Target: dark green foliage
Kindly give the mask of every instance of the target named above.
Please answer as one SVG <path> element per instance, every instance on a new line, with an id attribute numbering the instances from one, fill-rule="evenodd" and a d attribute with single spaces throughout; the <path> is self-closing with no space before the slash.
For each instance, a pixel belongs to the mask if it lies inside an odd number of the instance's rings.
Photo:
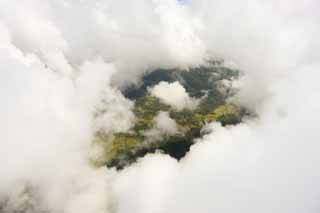
<path id="1" fill-rule="evenodd" d="M 193 139 L 200 137 L 200 129 L 194 129 L 187 132 L 186 135 L 177 135 L 169 137 L 165 137 L 160 143 L 154 143 L 148 146 L 138 146 L 134 149 L 127 149 L 126 152 L 122 152 L 121 154 L 107 162 L 107 167 L 116 167 L 117 169 L 121 169 L 128 165 L 135 162 L 139 157 L 142 157 L 149 153 L 154 153 L 157 151 L 170 155 L 170 156 L 179 160 L 184 157 L 189 150 L 191 146 L 194 142 Z"/>
<path id="2" fill-rule="evenodd" d="M 146 95 L 148 86 L 149 87 L 151 87 L 157 84 L 162 81 L 172 82 L 175 81 L 175 80 L 172 75 L 173 70 L 167 70 L 159 69 L 145 75 L 142 80 L 142 84 L 140 85 L 132 85 L 127 88 L 123 91 L 123 94 L 128 98 L 132 100 L 135 100 L 140 98 Z"/>
<path id="3" fill-rule="evenodd" d="M 132 85 L 124 90 L 123 93 L 127 98 L 134 100 L 138 98 L 143 97 L 147 92 L 147 88 L 155 85 L 162 81 L 172 82 L 179 81 L 184 87 L 189 94 L 193 97 L 200 97 L 206 94 L 206 91 L 217 91 L 217 83 L 219 80 L 237 78 L 239 75 L 239 71 L 224 67 L 219 63 L 217 63 L 207 67 L 190 68 L 189 70 L 170 69 L 168 70 L 162 69 L 158 69 L 147 74 L 143 77 L 141 85 Z"/>

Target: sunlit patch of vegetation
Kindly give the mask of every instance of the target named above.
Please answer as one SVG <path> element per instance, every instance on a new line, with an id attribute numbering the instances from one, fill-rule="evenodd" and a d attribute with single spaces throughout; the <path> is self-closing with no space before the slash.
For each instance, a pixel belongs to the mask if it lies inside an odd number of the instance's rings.
<path id="1" fill-rule="evenodd" d="M 160 102 L 160 100 L 155 97 L 154 97 L 149 94 L 146 95 L 135 100 L 135 106 L 133 110 L 134 113 L 136 117 L 136 121 L 133 129 L 137 134 L 141 131 L 146 131 L 144 130 L 151 129 L 154 125 L 154 117 L 161 111 L 166 111 L 170 110 L 170 106 L 164 104 Z"/>
<path id="2" fill-rule="evenodd" d="M 242 115 L 241 110 L 240 108 L 232 104 L 225 104 L 218 106 L 219 107 L 213 109 L 212 112 L 211 112 L 204 114 L 197 113 L 195 117 L 197 118 L 198 122 L 199 121 L 207 123 L 214 121 L 222 122 L 220 123 L 223 125 L 230 125 L 239 123 L 241 120 Z"/>

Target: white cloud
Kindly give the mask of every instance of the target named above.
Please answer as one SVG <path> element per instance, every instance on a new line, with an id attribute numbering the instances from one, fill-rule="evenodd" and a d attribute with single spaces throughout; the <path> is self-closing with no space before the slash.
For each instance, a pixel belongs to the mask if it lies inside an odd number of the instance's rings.
<path id="1" fill-rule="evenodd" d="M 154 96 L 158 98 L 164 103 L 169 105 L 177 109 L 177 110 L 181 110 L 185 108 L 188 109 L 194 109 L 198 105 L 199 101 L 196 99 L 189 96 L 185 89 L 179 82 L 175 82 L 171 83 L 162 81 L 153 87 L 154 88 L 149 88 L 149 92 Z"/>
<path id="2" fill-rule="evenodd" d="M 0 48 L 2 77 L 0 81 L 4 88 L 0 93 L 1 101 L 0 114 L 2 118 L 0 124 L 1 150 L 0 148 L 1 172 L 0 183 L 0 206 L 2 212 L 9 213 L 19 210 L 23 212 L 40 212 L 44 211 L 57 212 L 74 212 L 85 211 L 104 212 L 112 202 L 109 195 L 108 175 L 106 169 L 92 168 L 88 161 L 90 148 L 95 126 L 93 115 L 96 105 L 100 102 L 104 92 L 109 94 L 113 91 L 106 92 L 113 67 L 100 61 L 87 62 L 79 71 L 76 79 L 70 79 L 46 67 L 37 56 L 32 54 L 24 55 L 14 46 L 10 42 L 7 36 Z M 120 122 L 131 122 L 122 117 Z M 115 110 L 117 102 L 113 102 Z M 1 30 L 1 35 L 6 32 Z"/>
<path id="3" fill-rule="evenodd" d="M 0 81 L 1 85 L 0 126 L 0 163 L 0 205 L 5 213 L 22 208 L 29 202 L 33 203 L 35 209 L 29 208 L 33 213 L 44 208 L 52 213 L 61 212 L 72 213 L 103 212 L 132 213 L 155 212 L 282 212 L 319 212 L 319 170 L 316 166 L 319 161 L 319 82 L 319 12 L 319 2 L 315 0 L 299 1 L 267 1 L 199 0 L 181 4 L 173 0 L 138 1 L 118 0 L 78 1 L 68 0 L 61 1 L 39 0 L 22 1 L 14 0 L 1 0 L 0 5 Z M 216 56 L 231 62 L 244 71 L 245 76 L 241 81 L 238 101 L 256 110 L 259 119 L 228 129 L 213 124 L 213 132 L 195 145 L 189 155 L 180 163 L 167 156 L 157 154 L 148 156 L 139 163 L 115 175 L 105 168 L 92 168 L 87 160 L 93 133 L 97 125 L 111 131 L 120 131 L 130 127 L 130 103 L 121 96 L 117 88 L 125 82 L 134 81 L 147 70 L 159 67 L 168 68 L 194 66 L 204 63 L 208 56 Z M 168 93 L 159 92 L 162 97 L 177 107 L 190 107 L 192 101 L 181 85 L 163 83 Z M 92 115 L 103 97 L 107 100 L 109 110 L 100 124 L 95 123 Z M 33 193 L 22 196 L 19 192 L 23 185 L 31 186 Z"/>
<path id="4" fill-rule="evenodd" d="M 173 134 L 177 133 L 178 130 L 176 122 L 171 118 L 170 117 L 168 112 L 162 112 L 162 111 L 155 117 L 156 127 L 164 133 Z"/>
<path id="5" fill-rule="evenodd" d="M 163 140 L 163 136 L 169 136 L 180 133 L 179 132 L 178 130 L 178 126 L 175 120 L 171 118 L 168 112 L 160 111 L 156 117 L 154 119 L 155 124 L 153 128 L 144 132 L 143 134 L 147 137 L 146 141 L 149 142 L 157 142 L 161 141 L 162 138 Z"/>

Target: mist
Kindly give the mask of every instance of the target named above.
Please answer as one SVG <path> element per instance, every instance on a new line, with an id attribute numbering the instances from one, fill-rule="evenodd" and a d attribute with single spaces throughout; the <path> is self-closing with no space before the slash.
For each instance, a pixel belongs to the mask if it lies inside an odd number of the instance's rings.
<path id="1" fill-rule="evenodd" d="M 111 0 L 84 1 L 68 0 L 31 0 L 22 2 L 15 0 L 0 0 L 0 80 L 2 87 L 0 91 L 0 212 L 47 213 L 105 213 L 242 212 L 311 212 L 319 212 L 320 182 L 319 128 L 320 117 L 319 84 L 320 52 L 318 1 L 313 0 L 299 1 L 295 0 L 271 1 L 191 0 L 186 1 L 164 0 L 141 0 L 137 1 Z M 254 112 L 255 117 L 246 119 L 238 125 L 224 127 L 217 123 L 210 123 L 205 127 L 210 133 L 198 139 L 186 156 L 180 162 L 162 153 L 149 154 L 130 166 L 121 171 L 94 165 L 91 160 L 99 157 L 99 148 L 93 146 L 94 134 L 98 131 L 113 133 L 128 131 L 133 125 L 134 117 L 132 110 L 133 103 L 122 95 L 121 90 L 131 84 L 139 82 L 144 74 L 158 68 L 179 68 L 187 70 L 191 67 L 205 66 L 212 59 L 223 59 L 225 63 L 242 71 L 242 77 L 233 83 L 239 91 L 230 101 L 246 107 Z M 193 102 L 179 83 L 178 88 L 172 87 L 170 102 L 182 108 L 181 97 Z M 170 132 L 164 123 L 175 126 L 166 113 L 165 118 L 159 119 L 160 129 Z"/>

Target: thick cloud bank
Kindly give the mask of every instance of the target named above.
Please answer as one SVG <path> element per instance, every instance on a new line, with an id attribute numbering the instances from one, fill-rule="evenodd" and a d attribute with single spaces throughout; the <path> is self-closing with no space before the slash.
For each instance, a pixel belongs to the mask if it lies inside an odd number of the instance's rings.
<path id="1" fill-rule="evenodd" d="M 319 2 L 315 0 L 268 1 L 196 0 L 181 1 L 169 0 L 101 0 L 94 1 L 54 0 L 0 0 L 0 80 L 2 88 L 0 92 L 0 212 L 53 213 L 110 213 L 236 212 L 317 213 L 320 209 L 319 128 L 320 119 L 319 82 L 320 75 Z M 154 68 L 187 68 L 191 66 L 205 65 L 207 60 L 213 58 L 223 59 L 244 72 L 243 78 L 237 84 L 241 90 L 233 100 L 255 110 L 257 117 L 234 127 L 222 127 L 214 123 L 206 127 L 212 131 L 198 142 L 181 162 L 161 154 L 148 155 L 136 164 L 120 172 L 91 166 L 93 134 L 98 130 L 110 133 L 129 130 L 134 119 L 131 109 L 133 103 L 123 97 L 119 90 L 128 83 L 137 81 L 144 72 Z"/>

